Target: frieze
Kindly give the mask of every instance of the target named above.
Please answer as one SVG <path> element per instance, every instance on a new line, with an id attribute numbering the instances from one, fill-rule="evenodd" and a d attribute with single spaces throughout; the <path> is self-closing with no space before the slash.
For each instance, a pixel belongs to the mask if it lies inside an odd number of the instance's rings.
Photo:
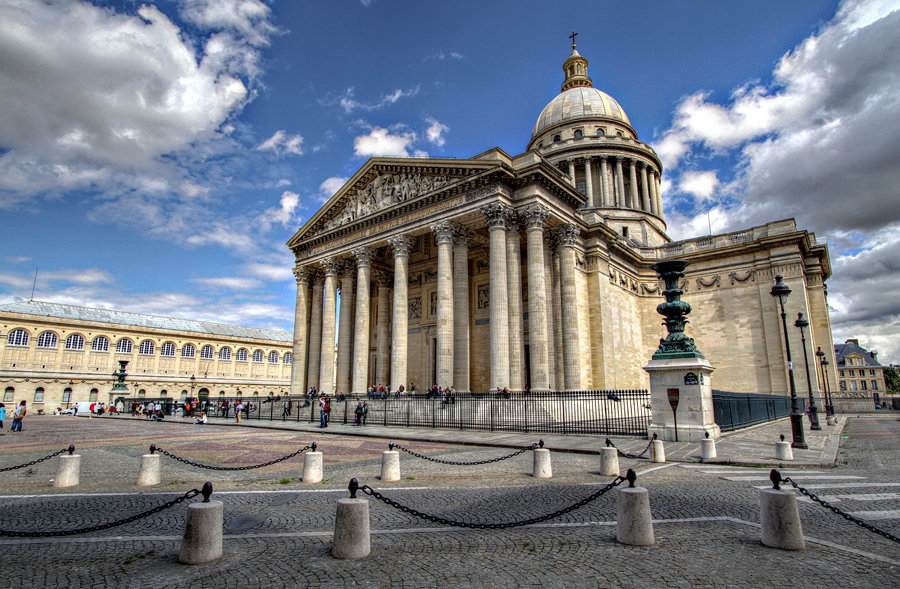
<path id="1" fill-rule="evenodd" d="M 512 198 L 512 190 L 508 187 L 499 183 L 489 185 L 470 191 L 465 196 L 466 203 L 470 202 L 488 197 L 498 195 L 503 196 L 508 198 Z"/>
<path id="2" fill-rule="evenodd" d="M 701 277 L 696 278 L 697 286 L 698 290 L 702 290 L 703 287 L 710 288 L 714 286 L 719 287 L 720 285 L 720 275 L 716 274 L 713 278 L 705 280 Z"/>
<path id="3" fill-rule="evenodd" d="M 430 268 L 426 268 L 424 271 L 424 283 L 433 282 L 437 280 L 437 273 L 436 269 Z"/>
<path id="4" fill-rule="evenodd" d="M 417 297 L 409 299 L 408 306 L 408 319 L 411 320 L 421 319 L 422 315 L 422 302 L 421 297 Z"/>
<path id="5" fill-rule="evenodd" d="M 409 286 L 414 287 L 420 287 L 422 284 L 422 274 L 420 272 L 410 275 L 408 280 Z"/>
<path id="6" fill-rule="evenodd" d="M 730 282 L 733 286 L 737 282 L 743 283 L 749 280 L 755 281 L 756 277 L 756 269 L 752 269 L 747 271 L 746 275 L 739 276 L 737 272 L 733 272 L 729 273 Z"/>
<path id="7" fill-rule="evenodd" d="M 655 294 L 660 292 L 660 286 L 658 282 L 649 287 L 646 283 L 641 283 L 641 289 L 643 294 Z"/>

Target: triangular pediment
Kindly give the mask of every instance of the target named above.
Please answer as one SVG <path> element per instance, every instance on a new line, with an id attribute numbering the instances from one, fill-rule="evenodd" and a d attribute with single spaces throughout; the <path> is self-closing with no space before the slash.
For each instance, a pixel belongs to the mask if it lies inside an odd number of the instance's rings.
<path id="1" fill-rule="evenodd" d="M 385 158 L 375 158 L 366 163 L 288 242 L 289 247 L 320 235 L 364 221 L 391 209 L 400 208 L 407 204 L 444 190 L 479 173 L 497 167 L 495 162 L 473 162 L 469 160 L 421 160 Z"/>

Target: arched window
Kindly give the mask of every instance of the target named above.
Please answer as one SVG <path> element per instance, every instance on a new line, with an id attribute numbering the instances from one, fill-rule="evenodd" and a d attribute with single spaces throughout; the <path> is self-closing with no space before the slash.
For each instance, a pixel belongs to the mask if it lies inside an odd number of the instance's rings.
<path id="1" fill-rule="evenodd" d="M 93 390 L 92 388 L 89 394 L 89 401 L 92 402 L 96 402 L 98 398 L 98 389 L 94 388 Z"/>
<path id="2" fill-rule="evenodd" d="M 93 340 L 92 345 L 92 350 L 95 351 L 107 352 L 109 348 L 109 339 L 104 336 L 98 336 Z"/>
<path id="3" fill-rule="evenodd" d="M 140 389 L 138 392 L 138 398 L 145 398 L 146 394 L 146 392 L 144 389 Z"/>
<path id="4" fill-rule="evenodd" d="M 274 351 L 273 351 L 269 353 L 268 360 L 269 363 L 278 363 L 278 353 Z"/>
<path id="5" fill-rule="evenodd" d="M 263 362 L 263 352 L 260 350 L 255 350 L 252 357 L 254 363 L 255 362 L 259 362 L 259 363 Z"/>
<path id="6" fill-rule="evenodd" d="M 185 344 L 182 348 L 182 357 L 187 358 L 195 358 L 195 347 L 191 344 Z"/>
<path id="7" fill-rule="evenodd" d="M 580 130 L 576 130 L 574 133 L 574 138 L 579 139 L 583 137 L 583 132 Z"/>
<path id="8" fill-rule="evenodd" d="M 152 355 L 154 352 L 154 345 L 152 341 L 148 340 L 144 340 L 139 347 L 139 354 L 144 355 Z"/>
<path id="9" fill-rule="evenodd" d="M 623 135 L 621 131 L 619 131 L 615 134 L 619 137 L 623 137 Z"/>
<path id="10" fill-rule="evenodd" d="M 83 349 L 84 345 L 84 339 L 81 335 L 77 334 L 72 334 L 66 339 L 65 349 L 70 350 L 79 350 Z"/>
<path id="11" fill-rule="evenodd" d="M 597 135 L 600 136 L 605 136 L 605 129 L 603 128 L 599 128 L 597 132 Z"/>
<path id="12" fill-rule="evenodd" d="M 57 337 L 55 333 L 48 331 L 40 334 L 38 341 L 37 347 L 42 348 L 55 348 L 57 344 Z"/>
<path id="13" fill-rule="evenodd" d="M 553 137 L 553 141 L 554 143 L 559 142 L 561 141 L 561 137 L 560 135 L 556 135 Z"/>
<path id="14" fill-rule="evenodd" d="M 45 392 L 43 387 L 39 387 L 35 389 L 34 398 L 34 402 L 37 403 L 42 403 L 44 399 L 44 392 Z"/>
<path id="15" fill-rule="evenodd" d="M 220 391 L 219 393 L 219 397 L 223 397 L 225 396 L 225 392 L 224 391 Z"/>
<path id="16" fill-rule="evenodd" d="M 175 347 L 174 343 L 170 342 L 165 342 L 161 347 L 160 356 L 175 356 Z"/>
<path id="17" fill-rule="evenodd" d="M 242 397 L 242 394 L 239 390 L 236 394 L 237 399 Z"/>
<path id="18" fill-rule="evenodd" d="M 237 351 L 236 356 L 236 360 L 239 361 L 246 362 L 248 358 L 248 352 L 246 349 L 242 348 Z"/>
<path id="19" fill-rule="evenodd" d="M 210 345 L 205 345 L 201 350 L 201 359 L 213 359 L 214 355 L 214 348 Z"/>
<path id="20" fill-rule="evenodd" d="M 7 387 L 5 390 L 3 400 L 5 403 L 14 401 L 14 394 L 15 390 L 14 387 Z"/>
<path id="21" fill-rule="evenodd" d="M 286 352 L 283 358 L 283 363 L 286 364 L 292 364 L 293 360 L 293 356 L 292 353 L 288 352 L 287 354 Z"/>
<path id="22" fill-rule="evenodd" d="M 67 403 L 67 404 L 71 402 L 71 398 L 72 390 L 71 388 L 66 388 L 63 393 L 62 400 L 63 403 Z"/>
<path id="23" fill-rule="evenodd" d="M 23 329 L 15 329 L 9 333 L 8 340 L 8 345 L 25 346 L 28 344 L 29 337 L 28 332 Z"/>
<path id="24" fill-rule="evenodd" d="M 116 353 L 132 354 L 132 342 L 127 339 L 120 339 L 116 345 Z"/>
<path id="25" fill-rule="evenodd" d="M 160 397 L 166 397 L 168 393 L 166 389 L 164 389 L 160 391 Z"/>
<path id="26" fill-rule="evenodd" d="M 219 355 L 219 359 L 222 360 L 227 360 L 225 361 L 231 360 L 231 352 L 230 348 L 224 347 L 220 349 Z"/>

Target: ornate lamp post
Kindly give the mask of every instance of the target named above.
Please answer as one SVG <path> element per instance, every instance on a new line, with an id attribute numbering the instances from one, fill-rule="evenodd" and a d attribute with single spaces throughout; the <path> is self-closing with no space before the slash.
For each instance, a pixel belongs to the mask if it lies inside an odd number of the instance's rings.
<path id="1" fill-rule="evenodd" d="M 809 322 L 803 318 L 803 313 L 798 313 L 798 317 L 794 325 L 800 329 L 801 334 L 801 338 L 804 356 L 804 361 L 808 386 L 808 390 L 810 407 L 810 426 L 811 430 L 821 430 L 818 419 L 817 410 L 811 384 L 811 379 L 808 361 L 808 357 L 805 342 L 805 328 L 809 326 Z"/>
<path id="2" fill-rule="evenodd" d="M 665 317 L 665 323 L 668 333 L 666 338 L 660 340 L 659 347 L 652 359 L 693 358 L 704 358 L 695 345 L 693 338 L 689 338 L 684 334 L 685 326 L 688 322 L 687 316 L 692 309 L 690 304 L 681 300 L 682 290 L 679 285 L 680 279 L 684 277 L 684 270 L 690 263 L 683 260 L 666 260 L 654 264 L 650 267 L 665 281 L 666 287 L 662 294 L 666 297 L 666 302 L 657 305 L 657 312 Z"/>
<path id="3" fill-rule="evenodd" d="M 808 446 L 805 440 L 802 428 L 802 412 L 800 411 L 797 397 L 793 372 L 793 368 L 786 324 L 786 315 L 784 309 L 784 302 L 790 294 L 792 292 L 789 287 L 782 282 L 783 277 L 780 274 L 775 276 L 776 283 L 773 287 L 770 293 L 773 297 L 777 298 L 779 302 L 781 311 L 781 317 L 784 335 L 784 340 L 788 366 L 791 401 L 791 406 L 792 448 L 808 449 Z"/>
<path id="4" fill-rule="evenodd" d="M 825 354 L 820 347 L 817 350 L 816 355 L 819 359 L 820 365 L 822 370 L 822 374 L 824 386 L 826 417 L 833 417 L 834 413 L 833 405 L 831 401 L 831 396 L 829 391 L 827 375 L 827 367 L 829 363 L 825 357 Z"/>

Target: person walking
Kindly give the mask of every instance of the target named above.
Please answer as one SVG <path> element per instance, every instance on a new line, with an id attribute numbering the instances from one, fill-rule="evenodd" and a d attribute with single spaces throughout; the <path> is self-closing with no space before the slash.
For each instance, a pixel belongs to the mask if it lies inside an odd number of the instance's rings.
<path id="1" fill-rule="evenodd" d="M 4 422 L 6 419 L 6 408 L 4 403 L 0 402 L 0 430 L 4 429 L 3 428 Z"/>
<path id="2" fill-rule="evenodd" d="M 235 423 L 241 423 L 241 414 L 244 407 L 242 401 L 238 400 L 234 406 L 235 412 Z"/>
<path id="3" fill-rule="evenodd" d="M 363 405 L 361 421 L 362 419 L 362 425 L 365 425 L 367 417 L 368 411 L 368 407 L 367 402 L 364 402 Z"/>
<path id="4" fill-rule="evenodd" d="M 291 416 L 292 408 L 292 401 L 289 397 L 283 404 L 283 412 L 282 417 Z"/>
<path id="5" fill-rule="evenodd" d="M 320 419 L 320 428 L 324 428 L 327 427 L 326 418 L 326 412 L 327 402 L 324 396 L 319 399 Z"/>
<path id="6" fill-rule="evenodd" d="M 22 428 L 22 421 L 27 412 L 26 401 L 22 400 L 18 406 L 16 406 L 14 413 L 13 424 L 10 431 L 13 432 L 21 432 Z"/>
<path id="7" fill-rule="evenodd" d="M 354 411 L 355 417 L 355 425 L 359 427 L 362 423 L 363 405 L 360 401 Z"/>

